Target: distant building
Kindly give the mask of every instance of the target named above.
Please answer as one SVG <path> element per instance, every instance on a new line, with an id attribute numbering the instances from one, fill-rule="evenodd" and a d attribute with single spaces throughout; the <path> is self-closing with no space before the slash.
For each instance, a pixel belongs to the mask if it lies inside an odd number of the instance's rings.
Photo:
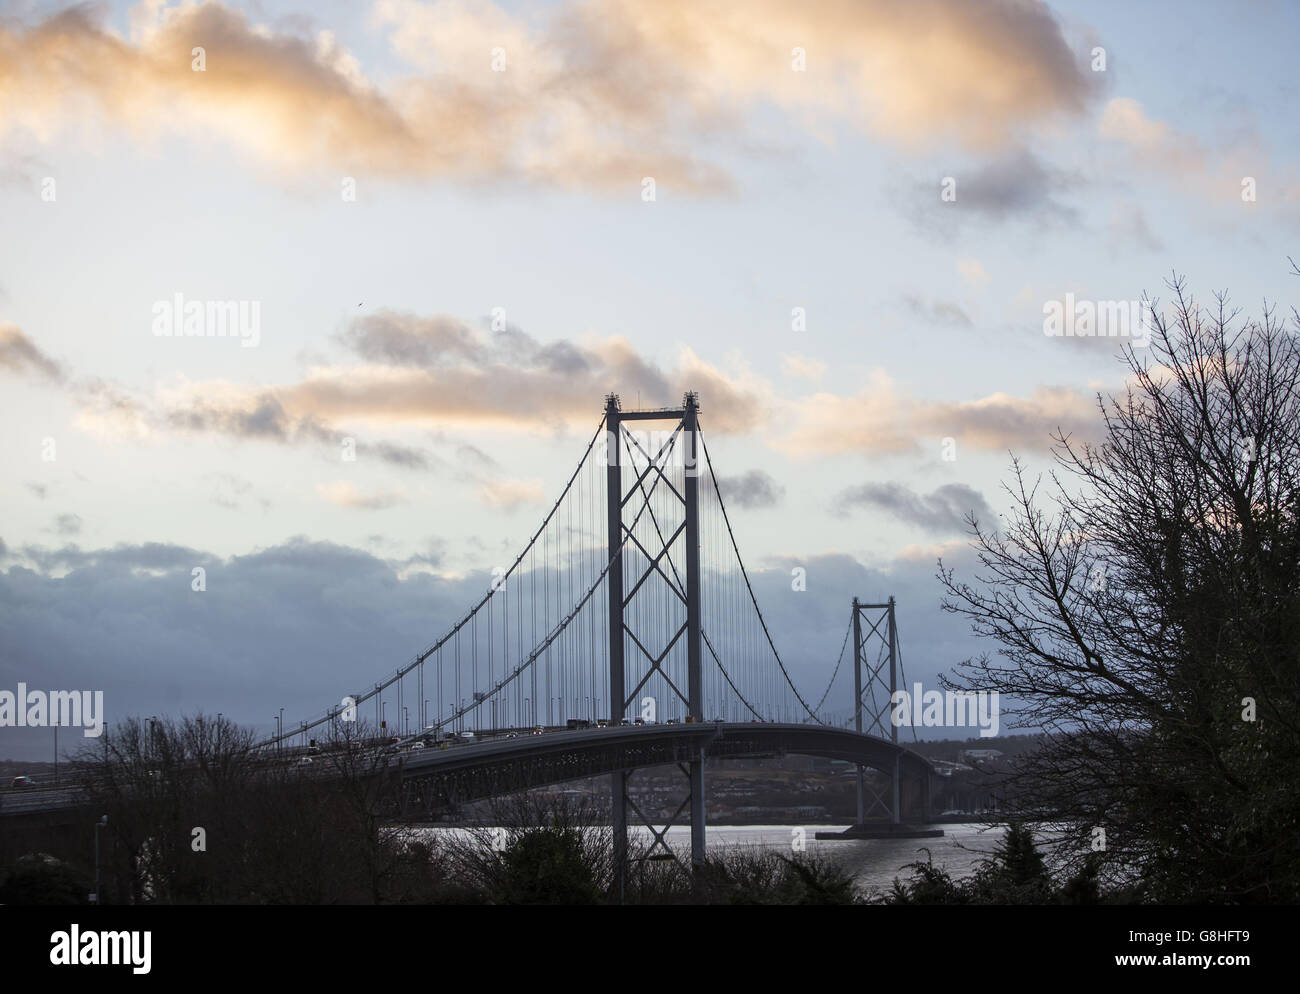
<path id="1" fill-rule="evenodd" d="M 992 749 L 969 749 L 958 752 L 958 760 L 966 762 L 984 760 L 993 760 L 1001 758 L 1003 754 L 1000 750 Z"/>
<path id="2" fill-rule="evenodd" d="M 941 776 L 951 776 L 957 772 L 969 772 L 974 768 L 966 764 L 938 759 L 930 760 L 935 768 L 937 774 Z"/>

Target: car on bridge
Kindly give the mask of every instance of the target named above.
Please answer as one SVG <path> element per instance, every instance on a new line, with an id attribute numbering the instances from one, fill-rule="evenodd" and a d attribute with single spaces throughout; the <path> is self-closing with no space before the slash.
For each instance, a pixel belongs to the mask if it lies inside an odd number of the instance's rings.
<path id="1" fill-rule="evenodd" d="M 37 785 L 30 777 L 23 775 L 12 777 L 10 785 L 11 789 L 35 788 Z"/>

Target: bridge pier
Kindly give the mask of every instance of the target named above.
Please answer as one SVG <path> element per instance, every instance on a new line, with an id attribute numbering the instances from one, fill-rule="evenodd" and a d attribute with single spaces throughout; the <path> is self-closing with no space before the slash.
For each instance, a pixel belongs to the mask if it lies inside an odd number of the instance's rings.
<path id="1" fill-rule="evenodd" d="M 886 838 L 935 838 L 944 836 L 944 830 L 929 827 L 932 815 L 933 773 L 923 772 L 907 777 L 901 771 L 902 753 L 896 753 L 892 765 L 890 792 L 894 802 L 887 819 L 870 820 L 870 814 L 860 803 L 858 817 L 855 824 L 843 832 L 817 832 L 814 837 L 819 840 Z M 882 799 L 877 795 L 876 806 L 883 807 Z M 859 777 L 861 782 L 863 768 L 859 765 Z"/>

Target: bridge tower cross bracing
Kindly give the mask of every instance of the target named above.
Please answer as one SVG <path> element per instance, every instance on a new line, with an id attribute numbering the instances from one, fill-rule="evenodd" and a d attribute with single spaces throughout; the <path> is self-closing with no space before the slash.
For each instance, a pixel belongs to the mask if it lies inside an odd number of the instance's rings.
<path id="1" fill-rule="evenodd" d="M 852 604 L 852 623 L 854 646 L 855 699 L 854 722 L 856 731 L 888 739 L 896 746 L 898 742 L 898 727 L 892 720 L 892 711 L 899 675 L 897 630 L 895 616 L 895 599 L 891 596 L 886 603 L 865 603 L 854 598 Z M 858 766 L 857 820 L 859 825 L 878 808 L 888 813 L 893 824 L 900 824 L 900 796 L 901 756 L 895 751 L 891 781 L 890 803 L 866 786 L 863 766 Z M 878 642 L 882 648 L 874 662 L 869 658 L 868 647 Z M 879 689 L 885 696 L 884 704 L 878 704 L 876 694 Z M 867 793 L 872 794 L 871 803 L 867 803 Z"/>
<path id="2" fill-rule="evenodd" d="M 626 684 L 628 668 L 625 653 L 625 635 L 630 635 L 639 652 L 649 660 L 650 669 L 632 692 L 633 698 L 682 635 L 686 641 L 687 674 L 685 702 L 688 722 L 704 721 L 700 584 L 699 475 L 701 463 L 698 428 L 698 398 L 693 392 L 685 394 L 681 409 L 622 411 L 617 394 L 606 397 L 607 512 L 609 649 L 611 722 L 616 725 L 626 719 L 630 702 Z M 654 558 L 636 542 L 647 561 L 639 576 L 633 578 L 631 596 L 625 595 L 623 549 L 636 540 L 624 519 L 624 508 L 633 491 L 623 492 L 623 423 L 629 421 L 676 421 L 676 430 L 664 447 L 669 450 L 680 432 L 684 478 L 681 492 L 671 485 L 658 462 L 665 452 L 643 451 L 648 467 L 634 483 L 634 491 L 653 470 L 679 500 L 684 518 L 682 525 L 666 537 L 660 534 L 662 547 Z M 650 656 L 628 626 L 627 605 L 653 572 L 668 580 L 657 564 L 660 556 L 671 561 L 670 549 L 684 531 L 685 591 L 669 586 L 685 602 L 686 622 L 657 659 Z M 684 767 L 689 783 L 692 864 L 699 865 L 705 858 L 706 839 L 702 749 L 695 750 Z M 626 787 L 631 771 L 621 771 L 612 775 L 612 826 L 615 859 L 621 882 L 626 868 L 628 808 L 632 807 Z M 662 833 L 651 826 L 656 846 L 667 847 Z"/>

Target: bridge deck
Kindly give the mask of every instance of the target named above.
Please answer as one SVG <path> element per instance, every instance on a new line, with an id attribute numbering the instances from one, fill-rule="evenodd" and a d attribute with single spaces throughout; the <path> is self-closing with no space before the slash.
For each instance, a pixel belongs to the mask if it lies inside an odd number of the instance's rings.
<path id="1" fill-rule="evenodd" d="M 924 779 L 934 771 L 928 760 L 892 742 L 846 730 L 806 724 L 721 722 L 619 727 L 556 732 L 402 754 L 397 768 L 401 779 L 414 785 L 427 784 L 433 797 L 423 797 L 427 805 L 435 798 L 460 802 L 620 771 L 691 761 L 701 747 L 709 758 L 752 758 L 793 754 L 814 755 L 861 764 L 891 774 L 897 756 L 904 779 Z"/>

